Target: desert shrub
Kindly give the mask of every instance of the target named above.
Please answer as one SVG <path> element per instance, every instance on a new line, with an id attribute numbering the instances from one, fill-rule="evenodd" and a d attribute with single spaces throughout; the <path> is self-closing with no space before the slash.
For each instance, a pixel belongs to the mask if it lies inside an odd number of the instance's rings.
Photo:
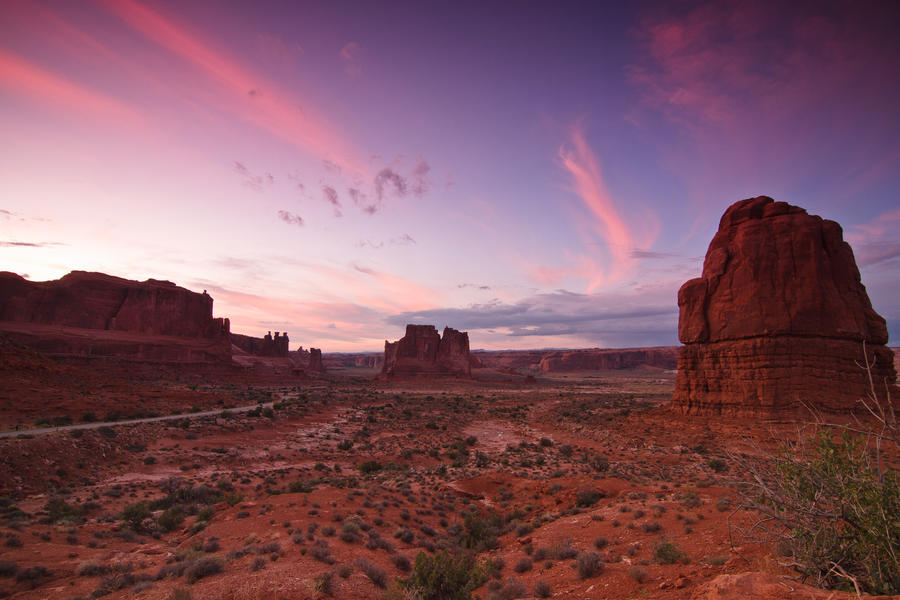
<path id="1" fill-rule="evenodd" d="M 604 570 L 604 566 L 600 555 L 594 552 L 582 552 L 577 555 L 575 566 L 580 578 L 585 579 L 601 574 Z"/>
<path id="2" fill-rule="evenodd" d="M 256 556 L 251 564 L 251 571 L 257 571 L 262 569 L 266 566 L 267 560 L 262 556 Z"/>
<path id="3" fill-rule="evenodd" d="M 528 595 L 527 588 L 524 583 L 514 578 L 511 578 L 497 590 L 488 596 L 488 600 L 513 600 L 526 597 Z"/>
<path id="4" fill-rule="evenodd" d="M 370 460 L 362 463 L 358 465 L 358 469 L 362 475 L 368 475 L 380 471 L 383 467 L 378 461 Z"/>
<path id="5" fill-rule="evenodd" d="M 163 531 L 168 532 L 172 531 L 179 527 L 184 521 L 185 517 L 183 508 L 179 505 L 175 505 L 165 510 L 159 517 L 157 522 L 159 526 Z"/>
<path id="6" fill-rule="evenodd" d="M 36 587 L 42 578 L 49 577 L 52 573 L 45 566 L 37 565 L 18 571 L 15 577 L 17 582 L 25 582 L 30 584 L 32 588 Z"/>
<path id="7" fill-rule="evenodd" d="M 553 552 L 553 556 L 558 560 L 565 560 L 574 558 L 578 555 L 578 551 L 572 546 L 571 540 L 566 539 L 554 545 Z"/>
<path id="8" fill-rule="evenodd" d="M 727 466 L 726 462 L 722 459 L 717 458 L 713 458 L 707 462 L 707 466 L 712 470 L 716 472 L 722 472 L 726 470 Z"/>
<path id="9" fill-rule="evenodd" d="M 337 447 L 339 450 L 346 451 L 351 449 L 353 445 L 353 441 L 349 439 L 345 439 L 338 443 Z"/>
<path id="10" fill-rule="evenodd" d="M 408 557 L 400 554 L 393 555 L 391 560 L 397 569 L 403 572 L 410 572 L 412 568 L 412 564 Z"/>
<path id="11" fill-rule="evenodd" d="M 882 466 L 880 453 L 873 458 L 867 445 L 868 437 L 900 448 L 900 428 L 892 411 L 887 415 L 881 412 L 881 429 L 861 435 L 848 431 L 838 434 L 831 428 L 825 428 L 791 448 L 785 446 L 766 464 L 749 464 L 754 480 L 749 487 L 754 495 L 745 497 L 745 504 L 761 512 L 765 519 L 781 526 L 778 530 L 768 529 L 772 536 L 786 548 L 796 568 L 805 576 L 813 577 L 823 587 L 850 589 L 856 587 L 871 594 L 895 594 L 900 592 L 900 501 L 900 474 Z M 879 406 L 870 398 L 873 408 Z"/>
<path id="12" fill-rule="evenodd" d="M 7 534 L 7 538 L 4 543 L 4 546 L 12 548 L 22 547 L 23 543 L 20 537 L 14 534 Z"/>
<path id="13" fill-rule="evenodd" d="M 538 580 L 534 585 L 533 590 L 533 595 L 537 598 L 547 598 L 551 597 L 552 593 L 551 587 L 546 581 L 542 580 Z"/>
<path id="14" fill-rule="evenodd" d="M 17 565 L 11 561 L 5 560 L 0 560 L 0 577 L 14 577 L 18 571 Z"/>
<path id="15" fill-rule="evenodd" d="M 603 493 L 594 488 L 587 488 L 581 489 L 576 493 L 576 505 L 580 507 L 588 507 L 592 506 L 603 497 Z"/>
<path id="16" fill-rule="evenodd" d="M 608 542 L 607 538 L 603 537 L 598 537 L 593 542 L 596 549 L 600 550 L 604 548 L 608 545 L 609 542 Z"/>
<path id="17" fill-rule="evenodd" d="M 48 502 L 45 508 L 48 513 L 47 519 L 51 522 L 55 522 L 66 519 L 77 519 L 82 515 L 83 511 L 82 507 L 67 503 L 64 499 L 58 498 Z"/>
<path id="18" fill-rule="evenodd" d="M 108 426 L 102 426 L 97 429 L 98 433 L 104 437 L 109 438 L 113 438 L 117 437 L 117 433 L 112 427 Z M 109 420 L 115 420 L 113 419 L 106 419 Z"/>
<path id="19" fill-rule="evenodd" d="M 314 579 L 314 590 L 318 593 L 325 596 L 330 597 L 334 594 L 334 571 L 328 571 L 318 576 Z"/>
<path id="20" fill-rule="evenodd" d="M 325 540 L 319 538 L 312 546 L 309 551 L 309 554 L 315 559 L 326 564 L 334 564 L 335 560 L 332 556 L 328 544 Z"/>
<path id="21" fill-rule="evenodd" d="M 387 575 L 385 570 L 367 559 L 360 557 L 354 563 L 378 588 L 386 588 L 387 579 Z"/>
<path id="22" fill-rule="evenodd" d="M 109 565 L 101 563 L 95 560 L 80 563 L 76 569 L 76 573 L 78 576 L 89 577 L 101 576 L 109 572 L 111 568 Z"/>
<path id="23" fill-rule="evenodd" d="M 400 585 L 413 597 L 423 600 L 470 600 L 473 590 L 483 583 L 484 579 L 483 571 L 476 563 L 474 558 L 469 554 L 464 553 L 452 554 L 442 550 L 430 556 L 422 551 L 416 556 L 412 572 L 409 578 L 400 581 Z"/>
<path id="24" fill-rule="evenodd" d="M 659 564 L 674 564 L 685 559 L 686 555 L 671 542 L 664 539 L 662 539 L 655 545 L 653 557 Z"/>
<path id="25" fill-rule="evenodd" d="M 646 522 L 642 524 L 642 530 L 646 533 L 658 532 L 661 528 L 661 526 L 658 522 L 654 521 L 652 522 Z"/>
<path id="26" fill-rule="evenodd" d="M 463 524 L 463 530 L 460 541 L 462 547 L 479 552 L 495 548 L 499 543 L 497 538 L 500 533 L 503 521 L 501 516 L 496 513 L 491 513 L 485 516 L 474 513 L 470 513 L 465 516 Z"/>
<path id="27" fill-rule="evenodd" d="M 643 583 L 648 579 L 648 574 L 647 570 L 642 567 L 638 566 L 631 566 L 628 571 L 628 575 L 633 579 L 639 583 Z"/>
<path id="28" fill-rule="evenodd" d="M 123 510 L 121 517 L 129 526 L 132 530 L 139 531 L 143 528 L 143 521 L 151 517 L 151 510 L 146 502 L 141 501 L 126 505 Z"/>
<path id="29" fill-rule="evenodd" d="M 223 572 L 224 567 L 223 562 L 217 558 L 211 557 L 202 557 L 193 562 L 185 571 L 185 578 L 186 582 L 192 584 L 202 578 Z"/>
<path id="30" fill-rule="evenodd" d="M 514 570 L 518 573 L 523 573 L 528 571 L 533 568 L 533 564 L 531 558 L 524 557 L 519 559 L 514 566 Z"/>

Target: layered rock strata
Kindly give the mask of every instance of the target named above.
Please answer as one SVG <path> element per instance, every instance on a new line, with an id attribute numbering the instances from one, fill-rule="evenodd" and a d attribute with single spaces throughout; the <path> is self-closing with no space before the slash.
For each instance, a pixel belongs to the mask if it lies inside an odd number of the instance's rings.
<path id="1" fill-rule="evenodd" d="M 687 281 L 678 292 L 680 353 L 673 406 L 687 414 L 774 414 L 811 408 L 840 412 L 854 409 L 869 390 L 867 374 L 861 367 L 864 341 L 875 379 L 893 385 L 896 379 L 885 320 L 873 310 L 849 245 L 843 241 L 841 227 L 835 222 L 808 214 L 804 209 L 763 196 L 737 202 L 726 210 L 707 252 L 701 277 Z"/>
<path id="2" fill-rule="evenodd" d="M 151 279 L 141 282 L 95 273 L 74 271 L 58 280 L 34 283 L 14 273 L 0 272 L 0 329 L 17 340 L 51 353 L 99 356 L 125 356 L 158 360 L 221 360 L 230 357 L 229 320 L 212 317 L 213 299 L 206 293 L 196 293 L 169 282 Z"/>

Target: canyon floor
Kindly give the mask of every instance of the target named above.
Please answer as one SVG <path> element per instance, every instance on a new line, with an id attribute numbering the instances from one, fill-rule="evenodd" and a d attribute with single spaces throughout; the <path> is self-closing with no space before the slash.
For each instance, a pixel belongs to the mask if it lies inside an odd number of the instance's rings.
<path id="1" fill-rule="evenodd" d="M 511 373 L 477 369 L 472 380 L 374 381 L 371 369 L 350 369 L 313 378 L 231 370 L 191 371 L 143 364 L 60 362 L 33 352 L 5 348 L 0 362 L 4 383 L 0 428 L 8 430 L 216 409 L 215 415 L 15 436 L 0 441 L 0 598 L 260 599 L 405 597 L 399 585 L 418 554 L 463 548 L 478 555 L 485 581 L 474 591 L 480 598 L 631 598 L 820 597 L 780 563 L 775 547 L 749 532 L 759 517 L 739 509 L 740 458 L 763 458 L 804 427 L 802 423 L 682 417 L 669 409 L 675 374 L 659 370 L 568 373 L 527 380 Z M 270 402 L 274 405 L 238 414 L 228 408 Z M 757 594 L 726 591 L 746 584 L 750 576 Z"/>

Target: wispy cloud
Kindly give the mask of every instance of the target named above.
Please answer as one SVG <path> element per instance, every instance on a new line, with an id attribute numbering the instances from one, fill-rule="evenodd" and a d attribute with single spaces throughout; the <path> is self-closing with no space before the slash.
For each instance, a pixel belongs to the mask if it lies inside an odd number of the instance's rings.
<path id="1" fill-rule="evenodd" d="M 580 257 L 588 269 L 580 268 L 581 272 L 592 277 L 587 291 L 592 292 L 602 285 L 622 280 L 634 264 L 635 258 L 632 254 L 635 248 L 635 236 L 623 217 L 605 183 L 598 159 L 586 141 L 583 126 L 579 121 L 572 129 L 569 144 L 560 149 L 559 154 L 563 166 L 571 178 L 573 191 L 580 199 L 594 219 L 592 225 L 593 233 L 603 240 L 609 255 L 607 266 L 603 268 L 588 257 Z M 543 274 L 538 270 L 537 275 L 551 279 L 560 273 L 547 270 Z"/>
<path id="2" fill-rule="evenodd" d="M 115 123 L 119 126 L 139 126 L 143 121 L 142 117 L 133 109 L 114 97 L 71 81 L 21 57 L 0 48 L 0 88 L 4 88 L 8 93 L 24 97 L 31 101 L 50 106 L 68 115 L 73 111 L 91 116 L 107 123 Z"/>
<path id="3" fill-rule="evenodd" d="M 342 206 L 339 200 L 337 192 L 334 188 L 328 185 L 323 185 L 322 188 L 323 197 L 325 201 L 332 205 L 335 217 L 341 217 L 343 213 L 341 210 Z"/>
<path id="4" fill-rule="evenodd" d="M 291 225 L 304 226 L 304 221 L 302 217 L 291 212 L 286 210 L 278 210 L 277 213 L 279 219 L 284 222 Z"/>
<path id="5" fill-rule="evenodd" d="M 377 173 L 374 180 L 376 195 L 379 202 L 383 201 L 387 193 L 392 190 L 396 195 L 401 197 L 406 195 L 407 191 L 407 183 L 406 179 L 393 169 L 385 167 Z"/>
<path id="6" fill-rule="evenodd" d="M 416 244 L 416 240 L 412 238 L 409 234 L 405 233 L 401 235 L 393 238 L 391 238 L 390 242 L 395 245 L 409 245 Z"/>
<path id="7" fill-rule="evenodd" d="M 234 161 L 233 165 L 233 169 L 241 178 L 244 186 L 257 191 L 261 191 L 265 185 L 269 185 L 273 184 L 275 180 L 273 175 L 267 172 L 260 174 L 256 174 L 252 172 L 240 161 Z"/>
<path id="8" fill-rule="evenodd" d="M 343 46 L 338 53 L 344 64 L 345 72 L 349 75 L 353 77 L 359 76 L 362 72 L 361 55 L 362 50 L 359 44 L 351 41 Z"/>
<path id="9" fill-rule="evenodd" d="M 657 299 L 631 297 L 626 298 L 606 295 L 580 294 L 560 291 L 552 293 L 536 295 L 513 303 L 504 303 L 496 300 L 483 304 L 475 304 L 465 308 L 443 308 L 405 312 L 388 317 L 388 322 L 398 326 L 408 323 L 427 323 L 451 326 L 460 329 L 474 331 L 491 331 L 511 338 L 559 336 L 590 337 L 605 345 L 621 343 L 626 344 L 667 345 L 676 343 L 677 307 L 673 302 L 661 302 Z"/>
<path id="10" fill-rule="evenodd" d="M 880 266 L 885 266 L 889 263 L 900 268 L 900 261 L 895 260 L 900 258 L 900 244 L 897 240 L 897 232 L 900 228 L 900 209 L 894 209 L 886 212 L 867 223 L 855 225 L 848 231 L 846 238 L 852 245 L 857 262 L 861 268 Z"/>
<path id="11" fill-rule="evenodd" d="M 36 248 L 40 248 L 60 246 L 65 246 L 66 244 L 59 242 L 31 242 L 9 241 L 0 241 L 0 247 L 13 247 Z"/>
<path id="12" fill-rule="evenodd" d="M 221 110 L 232 114 L 291 144 L 312 156 L 331 160 L 357 175 L 365 175 L 369 170 L 356 150 L 332 125 L 309 104 L 301 106 L 301 101 L 275 83 L 266 80 L 258 73 L 252 71 L 181 24 L 170 18 L 133 0 L 101 0 L 108 10 L 147 38 L 180 57 L 191 67 L 203 75 L 205 83 L 216 91 L 208 98 Z M 251 96 L 247 93 L 252 90 L 258 92 Z"/>
<path id="13" fill-rule="evenodd" d="M 664 253 L 638 249 L 633 249 L 630 253 L 630 257 L 637 259 L 663 259 L 676 257 L 677 255 L 670 253 Z"/>
<path id="14" fill-rule="evenodd" d="M 425 160 L 420 160 L 414 168 L 412 172 L 412 178 L 411 188 L 413 195 L 420 197 L 426 194 L 430 188 L 431 183 L 429 178 L 430 166 Z"/>

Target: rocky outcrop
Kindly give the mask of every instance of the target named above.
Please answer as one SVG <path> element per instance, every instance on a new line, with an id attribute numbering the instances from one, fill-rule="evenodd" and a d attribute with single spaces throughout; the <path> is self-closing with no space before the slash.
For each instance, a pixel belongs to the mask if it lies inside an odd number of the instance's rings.
<path id="1" fill-rule="evenodd" d="M 317 372 L 321 373 L 325 372 L 325 367 L 323 363 L 321 349 L 317 348 L 309 348 L 310 356 L 307 371 L 312 372 Z"/>
<path id="2" fill-rule="evenodd" d="M 541 359 L 539 368 L 541 372 L 566 372 L 646 368 L 675 369 L 677 365 L 677 347 L 659 347 L 653 348 L 619 349 L 597 349 L 554 351 L 547 354 Z"/>
<path id="3" fill-rule="evenodd" d="M 238 334 L 231 333 L 231 343 L 247 353 L 255 356 L 280 357 L 287 357 L 289 350 L 289 340 L 287 332 L 282 333 L 276 331 L 273 338 L 271 330 L 264 337 L 260 338 Z"/>
<path id="4" fill-rule="evenodd" d="M 227 319 L 213 319 L 212 314 L 213 300 L 206 292 L 199 294 L 177 286 L 170 282 L 151 279 L 141 282 L 124 279 L 100 273 L 74 271 L 58 280 L 43 282 L 32 282 L 14 273 L 0 272 L 0 321 L 43 324 L 86 329 L 111 330 L 156 335 L 218 339 L 228 336 L 229 324 Z"/>
<path id="5" fill-rule="evenodd" d="M 398 341 L 393 343 L 386 341 L 382 371 L 383 376 L 449 375 L 470 377 L 471 373 L 471 365 L 468 334 L 445 326 L 442 337 L 433 325 L 418 325 L 408 324 L 405 336 Z"/>
<path id="6" fill-rule="evenodd" d="M 892 353 L 885 347 L 888 337 L 885 320 L 874 311 L 862 282 L 850 247 L 843 239 L 840 225 L 806 213 L 804 209 L 763 196 L 737 202 L 726 210 L 707 252 L 701 277 L 686 282 L 679 291 L 679 339 L 685 345 L 679 349 L 677 382 L 673 405 L 686 414 L 759 414 L 799 410 L 804 404 L 828 411 L 850 411 L 868 390 L 866 374 L 857 364 L 863 361 L 862 347 L 866 341 L 869 358 L 875 362 L 873 373 L 877 381 L 896 381 Z"/>
<path id="7" fill-rule="evenodd" d="M 58 280 L 34 283 L 10 272 L 0 273 L 0 330 L 12 340 L 50 354 L 96 357 L 120 357 L 139 360 L 185 362 L 216 362 L 230 360 L 229 320 L 212 318 L 213 299 L 206 293 L 195 293 L 167 281 L 151 280 L 139 282 L 97 273 L 74 271 Z"/>

